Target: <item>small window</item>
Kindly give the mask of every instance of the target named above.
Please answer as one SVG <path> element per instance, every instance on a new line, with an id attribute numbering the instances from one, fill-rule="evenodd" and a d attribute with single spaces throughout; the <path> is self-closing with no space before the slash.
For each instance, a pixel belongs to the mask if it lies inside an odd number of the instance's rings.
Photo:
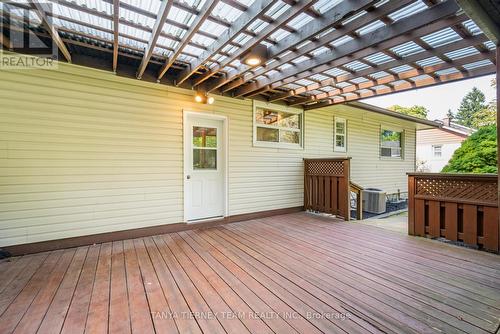
<path id="1" fill-rule="evenodd" d="M 302 113 L 300 112 L 274 110 L 265 108 L 256 108 L 254 116 L 254 143 L 258 146 L 270 146 L 290 148 L 298 148 L 302 147 Z"/>
<path id="2" fill-rule="evenodd" d="M 403 146 L 402 147 L 403 139 L 403 131 L 398 131 L 386 129 L 382 128 L 381 133 L 381 146 L 380 153 L 381 157 L 398 158 L 402 158 L 402 154 Z"/>
<path id="3" fill-rule="evenodd" d="M 436 157 L 442 157 L 442 145 L 435 145 L 431 146 L 433 147 L 433 156 Z"/>
<path id="4" fill-rule="evenodd" d="M 208 169 L 217 170 L 217 129 L 215 128 L 193 126 L 193 169 L 197 170 L 200 169 Z"/>
<path id="5" fill-rule="evenodd" d="M 345 119 L 341 118 L 335 118 L 334 121 L 334 151 L 341 152 L 346 152 L 347 150 L 347 123 Z"/>

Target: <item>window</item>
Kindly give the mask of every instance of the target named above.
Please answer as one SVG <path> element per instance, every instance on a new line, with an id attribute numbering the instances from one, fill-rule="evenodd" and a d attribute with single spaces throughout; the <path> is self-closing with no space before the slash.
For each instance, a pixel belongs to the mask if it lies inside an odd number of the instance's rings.
<path id="1" fill-rule="evenodd" d="M 213 128 L 193 126 L 193 169 L 197 170 L 200 169 L 208 169 L 217 170 L 217 129 Z"/>
<path id="2" fill-rule="evenodd" d="M 402 158 L 402 153 L 403 145 L 402 147 L 403 139 L 403 131 L 398 131 L 382 128 L 381 133 L 381 146 L 380 153 L 381 157 L 398 158 Z"/>
<path id="3" fill-rule="evenodd" d="M 256 107 L 254 115 L 254 145 L 259 146 L 284 147 L 287 148 L 302 148 L 302 111 L 285 111 Z"/>
<path id="4" fill-rule="evenodd" d="M 347 124 L 345 119 L 341 118 L 335 118 L 334 121 L 334 151 L 341 152 L 346 152 L 347 150 Z"/>
<path id="5" fill-rule="evenodd" d="M 434 145 L 432 146 L 433 150 L 433 156 L 436 157 L 441 157 L 442 155 L 442 145 Z"/>

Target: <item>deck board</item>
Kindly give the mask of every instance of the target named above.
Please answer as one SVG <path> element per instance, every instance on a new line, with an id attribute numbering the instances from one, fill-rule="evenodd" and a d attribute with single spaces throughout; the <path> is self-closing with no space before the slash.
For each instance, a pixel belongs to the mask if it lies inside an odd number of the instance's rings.
<path id="1" fill-rule="evenodd" d="M 344 222 L 303 213 L 297 213 L 215 227 L 31 255 L 0 262 L 0 333 L 287 333 L 497 333 L 500 321 L 500 256 L 400 234 L 371 226 Z"/>

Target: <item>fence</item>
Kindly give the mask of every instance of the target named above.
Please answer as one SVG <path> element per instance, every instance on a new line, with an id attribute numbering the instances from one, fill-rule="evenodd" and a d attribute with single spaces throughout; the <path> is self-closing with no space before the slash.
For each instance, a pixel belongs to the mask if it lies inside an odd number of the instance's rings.
<path id="1" fill-rule="evenodd" d="M 408 178 L 409 210 L 408 229 L 409 235 L 424 236 L 435 238 L 441 237 L 454 241 L 458 241 L 499 253 L 498 189 L 498 182 L 497 175 L 409 173 Z"/>
<path id="2" fill-rule="evenodd" d="M 350 187 L 349 177 L 350 173 L 350 158 L 332 158 L 330 159 L 304 159 L 304 206 L 305 210 L 310 210 L 332 214 L 342 217 L 346 220 L 350 220 L 350 207 L 349 203 Z"/>

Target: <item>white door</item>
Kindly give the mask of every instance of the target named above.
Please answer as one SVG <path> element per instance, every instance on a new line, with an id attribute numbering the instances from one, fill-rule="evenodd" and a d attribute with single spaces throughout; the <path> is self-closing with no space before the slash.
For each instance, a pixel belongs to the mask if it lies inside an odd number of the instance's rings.
<path id="1" fill-rule="evenodd" d="M 211 115 L 202 115 L 194 113 L 187 113 L 185 118 L 184 131 L 184 163 L 185 169 L 184 181 L 185 221 L 193 221 L 220 217 L 224 216 L 225 210 L 225 147 L 224 119 L 211 117 Z"/>

